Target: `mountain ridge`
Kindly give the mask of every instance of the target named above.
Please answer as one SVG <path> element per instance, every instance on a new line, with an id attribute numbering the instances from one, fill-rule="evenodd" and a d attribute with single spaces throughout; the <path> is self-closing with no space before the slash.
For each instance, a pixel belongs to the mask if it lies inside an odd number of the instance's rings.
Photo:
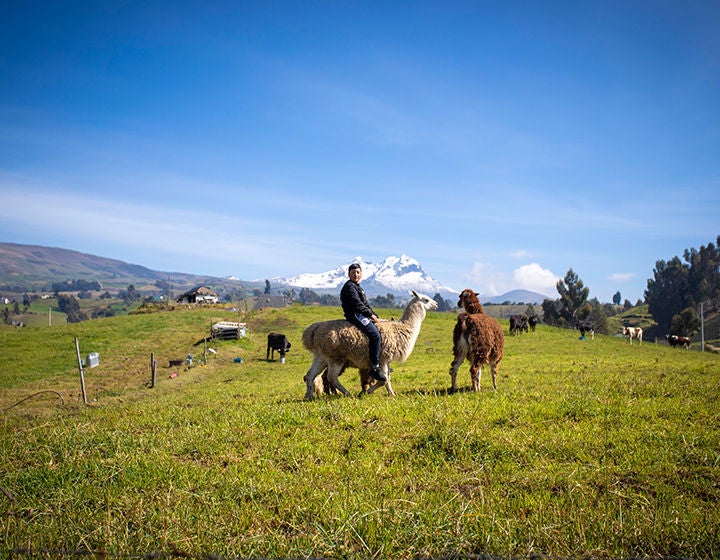
<path id="1" fill-rule="evenodd" d="M 359 256 L 333 269 L 318 273 L 302 273 L 289 278 L 277 277 L 270 279 L 271 282 L 296 289 L 306 288 L 321 293 L 337 294 L 347 278 L 347 270 L 350 264 L 355 262 L 361 265 L 363 272 L 362 287 L 369 297 L 386 295 L 390 293 L 396 296 L 406 296 L 411 289 L 433 296 L 437 293 L 453 302 L 461 290 L 443 285 L 425 272 L 417 259 L 404 254 L 400 257 L 394 256 L 387 257 L 378 265 Z M 548 296 L 528 290 L 515 289 L 497 296 L 479 295 L 480 302 L 486 304 L 498 304 L 508 302 L 540 304 Z"/>
<path id="2" fill-rule="evenodd" d="M 337 293 L 347 279 L 347 271 L 350 264 L 355 263 L 360 264 L 363 271 L 363 278 L 362 283 L 364 291 L 370 296 L 393 294 L 394 295 L 407 295 L 410 290 L 416 290 L 420 292 L 432 295 L 439 293 L 444 297 L 456 295 L 458 291 L 444 285 L 427 274 L 417 260 L 406 255 L 400 257 L 390 256 L 378 264 L 366 260 L 360 256 L 333 269 L 319 273 L 303 273 L 289 278 L 279 277 L 270 280 L 274 282 L 294 288 L 305 288 L 325 292 L 330 291 Z"/>
<path id="3" fill-rule="evenodd" d="M 152 290 L 157 282 L 170 282 L 174 289 L 182 290 L 205 284 L 235 289 L 241 286 L 261 286 L 265 280 L 241 280 L 237 278 L 161 271 L 116 259 L 94 255 L 70 249 L 34 245 L 0 242 L 0 289 L 10 292 L 32 292 L 46 288 L 54 282 L 62 282 L 73 279 L 96 280 L 103 284 L 103 288 L 112 287 L 124 289 L 131 283 L 141 292 L 144 286 Z M 437 293 L 455 303 L 459 290 L 444 285 L 425 272 L 417 260 L 406 255 L 388 257 L 378 264 L 367 261 L 359 256 L 345 264 L 321 273 L 303 273 L 289 278 L 277 277 L 270 280 L 276 290 L 278 285 L 294 289 L 306 287 L 320 293 L 338 294 L 342 285 L 347 279 L 347 268 L 352 261 L 360 263 L 364 272 L 362 284 L 368 296 L 392 294 L 405 297 L 411 289 L 433 296 Z M 514 290 L 497 296 L 480 296 L 481 303 L 502 303 L 507 302 L 540 303 L 548 296 L 525 290 Z"/>
<path id="4" fill-rule="evenodd" d="M 216 280 L 221 281 L 215 277 L 174 272 L 157 271 L 141 265 L 133 264 L 117 259 L 94 255 L 70 249 L 34 245 L 0 242 L 0 284 L 6 287 L 21 288 L 29 292 L 37 290 L 55 282 L 61 282 L 72 279 L 97 280 L 104 285 L 126 288 L 129 283 L 136 284 L 138 288 L 143 285 L 161 281 L 165 282 L 169 281 L 179 288 L 197 285 Z"/>

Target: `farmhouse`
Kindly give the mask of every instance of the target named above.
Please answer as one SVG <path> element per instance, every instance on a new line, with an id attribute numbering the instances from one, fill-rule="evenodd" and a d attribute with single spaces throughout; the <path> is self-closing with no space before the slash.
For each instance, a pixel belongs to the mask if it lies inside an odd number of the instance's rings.
<path id="1" fill-rule="evenodd" d="M 176 301 L 179 303 L 218 303 L 219 299 L 217 293 L 207 286 L 200 286 L 188 291 L 178 297 Z"/>

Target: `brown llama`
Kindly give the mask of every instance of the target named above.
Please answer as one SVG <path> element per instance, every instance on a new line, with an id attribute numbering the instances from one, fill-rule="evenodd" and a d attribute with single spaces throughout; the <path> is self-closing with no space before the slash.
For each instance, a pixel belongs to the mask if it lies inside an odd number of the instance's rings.
<path id="1" fill-rule="evenodd" d="M 471 362 L 470 371 L 473 391 L 479 392 L 482 366 L 489 363 L 491 369 L 493 388 L 497 388 L 496 381 L 497 373 L 504 350 L 504 335 L 503 330 L 498 321 L 485 315 L 476 293 L 469 288 L 461 292 L 457 306 L 465 310 L 458 315 L 453 334 L 453 350 L 454 358 L 450 366 L 451 384 L 450 392 L 456 391 L 456 381 L 457 371 L 466 358 Z"/>

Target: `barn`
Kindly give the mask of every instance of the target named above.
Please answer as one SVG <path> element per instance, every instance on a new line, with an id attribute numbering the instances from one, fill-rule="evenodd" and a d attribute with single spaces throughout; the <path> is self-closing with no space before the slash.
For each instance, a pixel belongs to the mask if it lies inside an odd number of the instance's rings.
<path id="1" fill-rule="evenodd" d="M 175 300 L 179 303 L 218 303 L 219 299 L 217 293 L 207 286 L 199 286 L 184 293 Z"/>

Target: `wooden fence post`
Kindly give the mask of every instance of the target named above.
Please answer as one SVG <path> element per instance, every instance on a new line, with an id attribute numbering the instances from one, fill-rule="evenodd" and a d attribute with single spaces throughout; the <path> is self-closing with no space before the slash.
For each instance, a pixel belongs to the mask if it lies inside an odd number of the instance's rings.
<path id="1" fill-rule="evenodd" d="M 152 352 L 150 358 L 151 375 L 151 379 L 149 388 L 153 388 L 155 387 L 156 379 L 156 371 L 157 363 L 154 357 L 154 352 Z"/>
<path id="2" fill-rule="evenodd" d="M 81 388 L 83 403 L 87 405 L 87 397 L 84 376 L 83 366 L 81 356 L 80 357 L 79 341 L 77 337 L 75 337 L 75 344 L 79 370 L 80 376 Z"/>

